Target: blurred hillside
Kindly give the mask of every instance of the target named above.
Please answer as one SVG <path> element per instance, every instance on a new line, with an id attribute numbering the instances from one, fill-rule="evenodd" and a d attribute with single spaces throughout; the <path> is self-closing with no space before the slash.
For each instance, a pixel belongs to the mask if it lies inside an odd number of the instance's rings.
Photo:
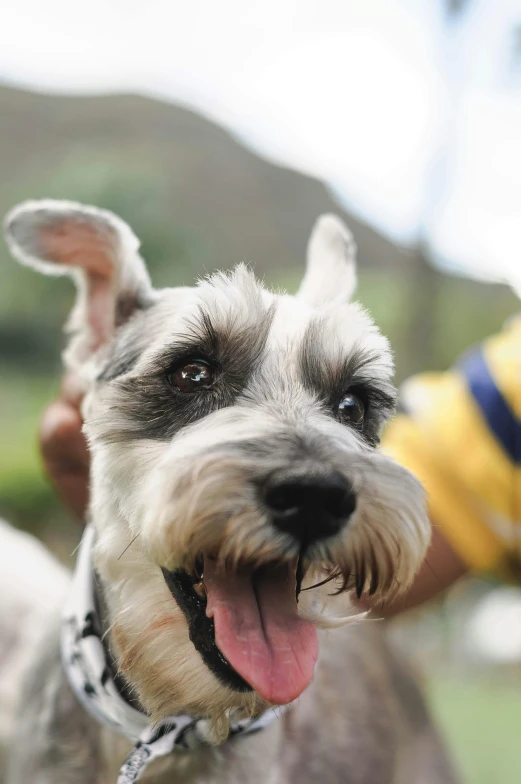
<path id="1" fill-rule="evenodd" d="M 0 87 L 0 215 L 21 199 L 47 197 L 76 199 L 114 210 L 130 223 L 143 242 L 143 251 L 156 285 L 190 283 L 197 275 L 247 259 L 270 284 L 295 288 L 303 269 L 305 245 L 313 221 L 321 212 L 344 212 L 319 181 L 263 161 L 217 125 L 186 109 L 137 96 L 53 97 Z M 58 376 L 61 327 L 72 302 L 72 288 L 66 280 L 45 279 L 15 265 L 0 243 L 0 436 L 4 447 L 0 457 L 0 513 L 32 525 L 57 514 L 56 504 L 41 475 L 34 441 L 39 411 L 55 392 Z M 441 275 L 424 261 L 421 251 L 406 252 L 344 213 L 359 246 L 360 278 L 359 296 L 394 345 L 399 379 L 423 368 L 443 368 L 471 343 L 497 329 L 519 304 L 508 289 Z"/>

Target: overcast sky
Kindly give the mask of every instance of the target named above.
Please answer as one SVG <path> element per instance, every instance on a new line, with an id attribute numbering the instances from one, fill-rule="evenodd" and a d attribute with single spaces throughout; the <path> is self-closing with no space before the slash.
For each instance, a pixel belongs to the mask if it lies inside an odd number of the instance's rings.
<path id="1" fill-rule="evenodd" d="M 3 4 L 0 28 L 0 79 L 41 89 L 80 92 L 138 90 L 187 103 L 229 127 L 264 155 L 325 179 L 347 207 L 403 243 L 426 240 L 438 262 L 490 276 L 511 276 L 521 288 L 521 252 L 518 245 L 521 210 L 521 0 L 467 0 L 466 9 L 449 24 L 443 0 L 264 0 L 261 4 L 238 0 L 146 0 L 91 0 L 85 5 L 64 0 L 19 0 Z"/>

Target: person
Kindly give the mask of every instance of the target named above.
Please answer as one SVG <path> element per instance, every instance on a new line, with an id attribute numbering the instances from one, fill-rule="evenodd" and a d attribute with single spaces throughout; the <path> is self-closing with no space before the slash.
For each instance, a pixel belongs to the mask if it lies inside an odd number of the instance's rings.
<path id="1" fill-rule="evenodd" d="M 82 389 L 77 378 L 70 373 L 63 380 L 58 399 L 54 401 L 45 409 L 40 423 L 39 442 L 45 469 L 61 500 L 81 522 L 85 520 L 89 497 L 89 476 L 90 462 L 88 449 L 82 430 L 82 417 L 80 411 L 82 396 Z"/>
<path id="2" fill-rule="evenodd" d="M 388 615 L 416 605 L 440 593 L 468 572 L 488 574 L 507 582 L 519 582 L 521 575 L 521 316 L 516 316 L 507 323 L 501 332 L 468 351 L 449 372 L 424 374 L 410 379 L 401 388 L 401 412 L 389 425 L 384 435 L 383 449 L 408 468 L 422 481 L 426 490 L 432 529 L 432 539 L 430 549 L 410 591 L 385 611 Z"/>
<path id="3" fill-rule="evenodd" d="M 401 411 L 385 430 L 382 448 L 418 476 L 426 488 L 433 533 L 429 552 L 410 590 L 382 610 L 385 615 L 391 615 L 419 604 L 437 595 L 469 571 L 491 573 L 503 580 L 517 581 L 521 574 L 521 321 L 521 316 L 511 320 L 500 333 L 470 351 L 448 372 L 423 374 L 407 381 L 401 391 Z M 42 419 L 40 438 L 41 449 L 46 469 L 62 500 L 80 519 L 84 519 L 88 500 L 89 455 L 81 430 L 81 390 L 73 377 L 68 376 L 62 385 L 60 397 L 47 408 Z"/>

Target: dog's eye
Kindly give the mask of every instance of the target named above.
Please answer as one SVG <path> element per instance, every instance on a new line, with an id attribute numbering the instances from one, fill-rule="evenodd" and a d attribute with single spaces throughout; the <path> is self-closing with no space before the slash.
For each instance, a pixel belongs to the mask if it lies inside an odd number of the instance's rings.
<path id="1" fill-rule="evenodd" d="M 360 396 L 352 392 L 347 392 L 342 398 L 338 406 L 339 415 L 342 421 L 353 425 L 357 427 L 363 426 L 366 410 L 364 403 Z"/>
<path id="2" fill-rule="evenodd" d="M 169 383 L 177 390 L 182 393 L 193 393 L 208 389 L 212 386 L 215 373 L 213 369 L 208 363 L 203 360 L 194 360 L 186 363 L 168 374 Z"/>

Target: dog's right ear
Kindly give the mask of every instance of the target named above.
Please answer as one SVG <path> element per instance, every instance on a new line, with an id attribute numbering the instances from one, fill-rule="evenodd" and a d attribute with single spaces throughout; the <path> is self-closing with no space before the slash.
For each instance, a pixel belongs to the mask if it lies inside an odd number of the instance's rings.
<path id="1" fill-rule="evenodd" d="M 128 225 L 115 215 L 107 211 L 67 201 L 42 200 L 23 203 L 12 210 L 5 219 L 5 234 L 10 251 L 20 262 L 47 274 L 69 274 L 74 280 L 78 289 L 77 301 L 67 328 L 75 334 L 66 354 L 66 362 L 72 367 L 79 366 L 110 341 L 117 327 L 126 321 L 151 296 L 152 288 L 144 262 L 138 252 L 139 242 Z"/>
<path id="2" fill-rule="evenodd" d="M 298 297 L 314 307 L 318 307 L 334 303 L 345 303 L 349 302 L 356 288 L 356 245 L 350 231 L 339 217 L 327 214 L 320 217 L 315 224 L 308 243 L 306 272 L 297 294 Z"/>

